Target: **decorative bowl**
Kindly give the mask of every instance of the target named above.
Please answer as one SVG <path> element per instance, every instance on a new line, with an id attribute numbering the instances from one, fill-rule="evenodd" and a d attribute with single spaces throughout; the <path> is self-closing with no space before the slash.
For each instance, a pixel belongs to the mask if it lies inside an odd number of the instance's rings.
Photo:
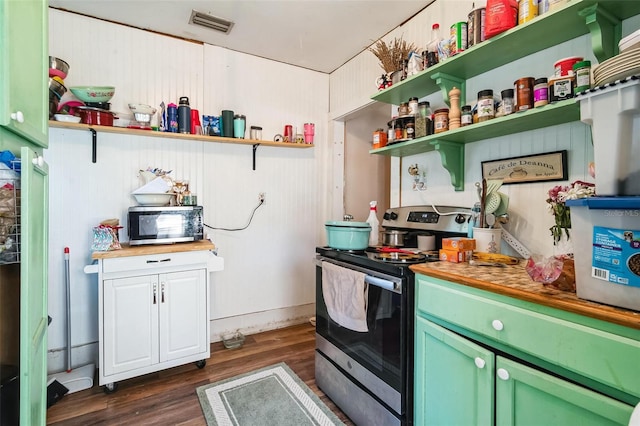
<path id="1" fill-rule="evenodd" d="M 132 193 L 133 196 L 140 205 L 145 206 L 164 206 L 169 204 L 171 200 L 175 195 L 174 193 Z"/>
<path id="2" fill-rule="evenodd" d="M 108 102 L 114 95 L 115 91 L 115 87 L 109 86 L 75 86 L 68 89 L 80 100 L 84 102 Z"/>
<path id="3" fill-rule="evenodd" d="M 75 123 L 79 123 L 81 121 L 81 117 L 65 114 L 55 114 L 54 117 L 56 121 L 65 122 Z"/>

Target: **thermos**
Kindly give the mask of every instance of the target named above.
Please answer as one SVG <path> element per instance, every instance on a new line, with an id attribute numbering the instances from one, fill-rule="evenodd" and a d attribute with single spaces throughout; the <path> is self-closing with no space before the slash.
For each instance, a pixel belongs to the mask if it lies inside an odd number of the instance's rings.
<path id="1" fill-rule="evenodd" d="M 244 115 L 235 115 L 234 118 L 234 137 L 244 139 L 245 135 L 246 125 L 246 116 Z"/>
<path id="2" fill-rule="evenodd" d="M 191 131 L 191 110 L 189 105 L 189 101 L 188 97 L 180 97 L 179 101 L 178 112 L 178 133 L 184 133 L 189 134 Z"/>
<path id="3" fill-rule="evenodd" d="M 222 136 L 232 138 L 234 137 L 234 110 L 222 110 L 221 117 L 222 132 Z"/>

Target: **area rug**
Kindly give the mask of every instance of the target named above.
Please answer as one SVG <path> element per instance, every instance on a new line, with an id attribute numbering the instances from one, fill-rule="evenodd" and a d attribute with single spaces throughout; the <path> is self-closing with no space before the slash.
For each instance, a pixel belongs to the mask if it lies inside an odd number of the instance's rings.
<path id="1" fill-rule="evenodd" d="M 211 384 L 199 387 L 196 390 L 208 426 L 225 426 L 229 425 L 248 426 L 265 426 L 269 425 L 286 426 L 317 425 L 344 425 L 337 417 L 284 362 Z"/>

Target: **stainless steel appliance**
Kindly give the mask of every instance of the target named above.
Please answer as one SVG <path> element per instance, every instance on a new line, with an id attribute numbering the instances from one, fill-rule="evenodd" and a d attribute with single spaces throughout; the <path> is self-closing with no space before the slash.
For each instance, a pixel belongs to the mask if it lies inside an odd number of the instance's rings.
<path id="1" fill-rule="evenodd" d="M 400 251 L 387 251 L 380 247 L 370 247 L 362 251 L 343 251 L 325 247 L 316 247 L 316 335 L 315 378 L 317 384 L 355 424 L 366 426 L 379 425 L 413 425 L 414 274 L 409 268 L 410 264 L 438 260 L 437 256 L 420 253 L 407 253 Z M 436 236 L 436 249 L 440 248 L 442 238 L 449 236 L 466 236 L 472 211 L 467 208 L 436 206 L 414 206 L 388 209 L 381 226 L 386 230 L 398 229 L 406 232 L 404 251 L 416 246 L 417 235 L 432 234 Z M 366 316 L 367 332 L 359 332 L 340 325 L 329 316 L 323 292 L 323 261 L 351 270 L 364 273 L 367 287 Z"/>
<path id="2" fill-rule="evenodd" d="M 203 206 L 135 206 L 128 209 L 128 232 L 130 245 L 161 244 L 203 240 Z"/>

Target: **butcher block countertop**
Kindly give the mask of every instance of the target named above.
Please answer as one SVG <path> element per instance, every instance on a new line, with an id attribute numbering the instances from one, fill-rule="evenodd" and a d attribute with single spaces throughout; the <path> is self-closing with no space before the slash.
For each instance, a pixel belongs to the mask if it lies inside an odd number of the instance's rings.
<path id="1" fill-rule="evenodd" d="M 209 240 L 200 240 L 200 241 L 169 244 L 162 244 L 131 246 L 127 244 L 122 244 L 122 250 L 104 251 L 96 251 L 92 253 L 92 259 L 103 259 L 124 257 L 133 256 L 141 256 L 146 255 L 194 251 L 213 250 L 215 249 L 215 245 Z"/>
<path id="2" fill-rule="evenodd" d="M 525 260 L 516 265 L 501 267 L 473 266 L 466 263 L 454 263 L 441 261 L 418 264 L 409 267 L 416 273 L 465 285 L 507 296 L 559 309 L 637 329 L 640 329 L 640 312 L 610 306 L 577 298 L 576 294 L 545 287 L 540 283 L 532 281 L 525 269 Z"/>

